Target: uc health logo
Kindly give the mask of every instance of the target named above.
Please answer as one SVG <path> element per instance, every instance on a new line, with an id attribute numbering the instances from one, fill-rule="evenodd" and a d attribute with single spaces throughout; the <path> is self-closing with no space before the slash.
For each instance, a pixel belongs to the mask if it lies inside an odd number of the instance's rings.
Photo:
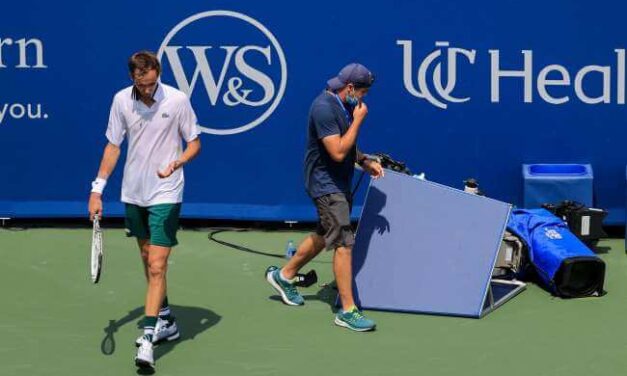
<path id="1" fill-rule="evenodd" d="M 538 68 L 534 63 L 534 50 L 521 50 L 522 59 L 513 66 L 503 67 L 501 60 L 501 51 L 497 49 L 489 49 L 487 54 L 481 55 L 477 50 L 452 47 L 448 41 L 435 42 L 436 49 L 427 54 L 422 60 L 415 62 L 413 58 L 413 42 L 409 40 L 397 40 L 397 44 L 403 48 L 403 81 L 405 89 L 413 96 L 427 101 L 438 108 L 447 109 L 449 105 L 471 101 L 471 96 L 469 92 L 462 97 L 453 95 L 458 79 L 458 68 L 462 63 L 469 66 L 490 63 L 490 76 L 485 79 L 489 80 L 490 102 L 501 103 L 501 84 L 507 80 L 519 80 L 522 94 L 513 93 L 514 97 L 521 98 L 524 103 L 534 103 L 538 97 L 544 102 L 554 105 L 562 105 L 574 99 L 589 105 L 614 103 L 620 105 L 625 105 L 625 49 L 614 49 L 615 56 L 610 56 L 616 65 L 589 65 L 569 67 L 558 64 L 551 64 Z M 513 61 L 510 54 L 508 61 Z M 465 72 L 473 71 L 465 68 Z M 514 60 L 520 55 L 515 54 Z"/>

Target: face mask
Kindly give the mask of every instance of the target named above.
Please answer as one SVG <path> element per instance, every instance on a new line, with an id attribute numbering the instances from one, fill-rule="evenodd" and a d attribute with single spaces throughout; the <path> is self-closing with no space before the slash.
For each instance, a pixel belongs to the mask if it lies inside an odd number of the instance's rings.
<path id="1" fill-rule="evenodd" d="M 346 102 L 349 106 L 354 107 L 359 103 L 359 99 L 354 95 L 354 89 L 352 95 L 347 93 L 346 98 Z"/>

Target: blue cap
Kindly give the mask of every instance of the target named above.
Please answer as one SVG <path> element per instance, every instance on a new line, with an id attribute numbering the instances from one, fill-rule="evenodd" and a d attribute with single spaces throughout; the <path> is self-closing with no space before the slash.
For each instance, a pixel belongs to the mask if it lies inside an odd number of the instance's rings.
<path id="1" fill-rule="evenodd" d="M 339 72 L 337 76 L 327 81 L 328 88 L 332 90 L 338 90 L 351 83 L 358 87 L 370 87 L 374 81 L 374 75 L 364 66 L 358 63 L 351 63 L 346 66 Z"/>

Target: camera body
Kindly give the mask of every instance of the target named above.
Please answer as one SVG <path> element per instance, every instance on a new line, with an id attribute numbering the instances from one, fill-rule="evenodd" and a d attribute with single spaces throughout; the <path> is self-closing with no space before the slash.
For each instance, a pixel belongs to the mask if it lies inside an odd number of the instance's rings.
<path id="1" fill-rule="evenodd" d="M 608 215 L 606 210 L 595 208 L 589 208 L 578 202 L 566 200 L 558 204 L 544 203 L 542 207 L 564 220 L 567 224 L 571 232 L 575 234 L 580 240 L 590 246 L 594 246 L 599 239 L 607 236 L 602 226 L 604 218 Z"/>
<path id="2" fill-rule="evenodd" d="M 381 165 L 384 168 L 408 175 L 413 175 L 409 169 L 404 162 L 394 160 L 390 155 L 382 153 L 375 153 L 373 155 Z"/>

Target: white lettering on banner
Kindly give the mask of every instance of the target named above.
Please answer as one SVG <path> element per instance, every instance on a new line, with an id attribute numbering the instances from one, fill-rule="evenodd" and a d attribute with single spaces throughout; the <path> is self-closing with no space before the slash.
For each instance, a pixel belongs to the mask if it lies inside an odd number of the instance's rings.
<path id="1" fill-rule="evenodd" d="M 448 103 L 458 103 L 467 102 L 471 97 L 456 98 L 451 95 L 458 78 L 456 56 L 460 54 L 466 57 L 470 64 L 475 64 L 476 50 L 468 50 L 450 46 L 450 42 L 435 42 L 438 49 L 427 55 L 418 66 L 417 75 L 418 89 L 414 88 L 412 49 L 412 40 L 397 40 L 397 44 L 403 47 L 403 82 L 406 89 L 411 95 L 428 101 L 437 107 L 446 109 Z M 573 75 L 563 65 L 551 64 L 540 69 L 537 75 L 535 86 L 539 97 L 548 104 L 559 105 L 569 102 L 572 97 L 568 95 L 556 96 L 554 88 L 574 86 L 574 96 L 583 103 L 592 105 L 612 103 L 612 66 L 589 65 L 584 66 Z M 522 99 L 524 103 L 534 103 L 534 52 L 530 50 L 521 50 L 522 62 L 519 68 L 503 67 L 501 63 L 501 52 L 497 49 L 490 49 L 490 98 L 492 103 L 501 103 L 501 83 L 506 80 L 522 80 L 523 88 Z M 616 59 L 615 104 L 625 105 L 625 49 L 615 49 Z M 446 86 L 442 82 L 440 63 L 431 68 L 435 60 L 442 56 L 441 48 L 448 48 L 448 74 Z M 600 93 L 592 93 L 584 87 L 587 82 L 600 84 Z M 439 97 L 438 99 L 432 94 L 427 81 L 427 72 L 430 68 L 434 72 L 430 83 Z"/>
<path id="2" fill-rule="evenodd" d="M 538 91 L 541 97 L 542 98 L 549 103 L 557 105 L 565 103 L 569 101 L 569 97 L 565 96 L 559 98 L 551 96 L 547 90 L 547 86 L 566 86 L 570 85 L 570 77 L 568 72 L 564 66 L 553 64 L 555 65 L 549 65 L 541 70 L 538 76 Z M 550 72 L 556 72 L 561 75 L 561 79 L 546 79 Z"/>
<path id="3" fill-rule="evenodd" d="M 577 97 L 586 104 L 611 103 L 610 92 L 611 67 L 607 66 L 588 65 L 578 71 L 575 77 L 575 92 Z M 501 70 L 500 65 L 500 54 L 499 50 L 489 50 L 491 57 L 491 101 L 497 104 L 500 100 L 500 79 L 503 77 L 518 77 L 523 79 L 524 83 L 524 103 L 533 103 L 532 93 L 533 81 L 533 52 L 529 50 L 523 50 L 524 60 L 524 67 L 522 71 L 509 71 Z M 571 83 L 569 73 L 565 67 L 557 64 L 552 64 L 542 69 L 538 75 L 537 88 L 541 98 L 545 101 L 552 104 L 562 104 L 568 102 L 570 98 L 567 96 L 559 98 L 555 98 L 550 95 L 546 89 L 547 86 L 569 86 Z M 583 81 L 586 76 L 594 72 L 599 73 L 602 78 L 602 94 L 597 97 L 591 97 L 583 90 Z M 618 56 L 618 61 L 617 66 L 622 68 L 624 73 L 625 59 L 620 57 L 620 51 L 624 54 L 624 50 L 617 50 Z M 546 78 L 551 71 L 557 72 L 561 75 L 561 79 L 557 80 L 547 80 Z M 623 79 L 622 89 L 618 86 L 617 97 L 622 96 L 624 104 L 624 81 Z"/>
<path id="4" fill-rule="evenodd" d="M 7 54 L 16 52 L 19 56 L 19 63 L 13 67 L 17 68 L 26 69 L 30 68 L 35 69 L 44 69 L 48 67 L 44 63 L 44 49 L 43 42 L 39 39 L 35 38 L 29 39 L 24 38 L 16 40 L 9 38 L 0 38 L 0 68 L 8 68 L 4 63 L 3 57 Z M 29 62 L 33 62 L 34 59 L 36 65 L 29 65 Z M 17 52 L 15 46 L 15 45 L 17 45 Z M 33 52 L 30 54 L 27 52 Z"/>
<path id="5" fill-rule="evenodd" d="M 247 131 L 262 123 L 272 114 L 279 104 L 285 91 L 287 78 L 287 67 L 283 50 L 274 35 L 258 21 L 244 14 L 225 10 L 216 10 L 196 14 L 182 21 L 169 32 L 162 43 L 158 53 L 160 59 L 167 60 L 177 87 L 191 98 L 202 94 L 203 87 L 208 100 L 207 107 L 200 109 L 199 123 L 206 125 L 199 127 L 203 132 L 218 135 L 231 135 Z M 196 41 L 185 46 L 180 42 L 171 43 L 184 28 L 196 22 L 212 23 L 216 17 L 222 17 L 222 21 L 229 20 L 235 24 L 238 30 L 247 30 L 252 26 L 264 39 L 259 41 L 259 35 L 251 35 L 249 39 L 262 43 L 248 44 L 229 43 L 227 31 L 221 39 L 223 43 L 209 43 L 200 46 Z M 201 113 L 218 106 L 225 111 L 237 111 L 237 106 L 246 106 L 258 110 L 246 120 L 220 128 L 213 124 L 209 126 Z M 187 69 L 181 57 L 186 51 L 192 53 L 194 64 L 188 63 Z M 218 51 L 224 56 L 222 60 L 215 58 Z M 201 89 L 196 88 L 200 78 L 202 84 Z M 272 78 L 269 71 L 274 71 L 276 77 Z M 254 61 L 258 65 L 254 67 L 250 63 Z"/>
<path id="6" fill-rule="evenodd" d="M 611 68 L 608 66 L 603 67 L 601 66 L 591 65 L 583 68 L 578 72 L 575 78 L 575 91 L 578 97 L 585 103 L 589 104 L 606 103 L 610 103 L 610 80 Z M 603 85 L 602 95 L 596 98 L 590 97 L 584 92 L 582 84 L 584 77 L 591 72 L 597 72 L 601 74 Z"/>
<path id="7" fill-rule="evenodd" d="M 25 118 L 33 120 L 42 119 L 48 119 L 48 114 L 42 114 L 42 104 L 35 104 L 7 103 L 1 104 L 0 102 L 0 125 L 8 118 L 12 119 L 17 120 Z"/>
<path id="8" fill-rule="evenodd" d="M 614 49 L 617 54 L 617 104 L 625 104 L 625 49 Z"/>
<path id="9" fill-rule="evenodd" d="M 500 88 L 500 77 L 520 77 L 524 79 L 524 103 L 532 103 L 532 57 L 533 51 L 522 51 L 524 58 L 524 70 L 520 71 L 508 70 L 510 71 L 500 70 L 499 50 L 489 50 L 491 57 L 491 102 L 499 102 L 500 96 L 499 90 Z"/>
<path id="10" fill-rule="evenodd" d="M 4 37 L 0 37 L 0 70 L 5 69 L 45 69 L 49 67 L 44 63 L 44 45 L 41 39 L 35 38 L 23 38 L 19 39 Z M 42 108 L 42 104 L 34 103 L 0 103 L 0 125 L 5 124 L 9 119 L 15 120 L 28 119 L 33 120 L 48 119 L 49 115 L 43 112 Z M 10 90 L 4 93 L 6 101 L 6 96 L 10 94 Z"/>

